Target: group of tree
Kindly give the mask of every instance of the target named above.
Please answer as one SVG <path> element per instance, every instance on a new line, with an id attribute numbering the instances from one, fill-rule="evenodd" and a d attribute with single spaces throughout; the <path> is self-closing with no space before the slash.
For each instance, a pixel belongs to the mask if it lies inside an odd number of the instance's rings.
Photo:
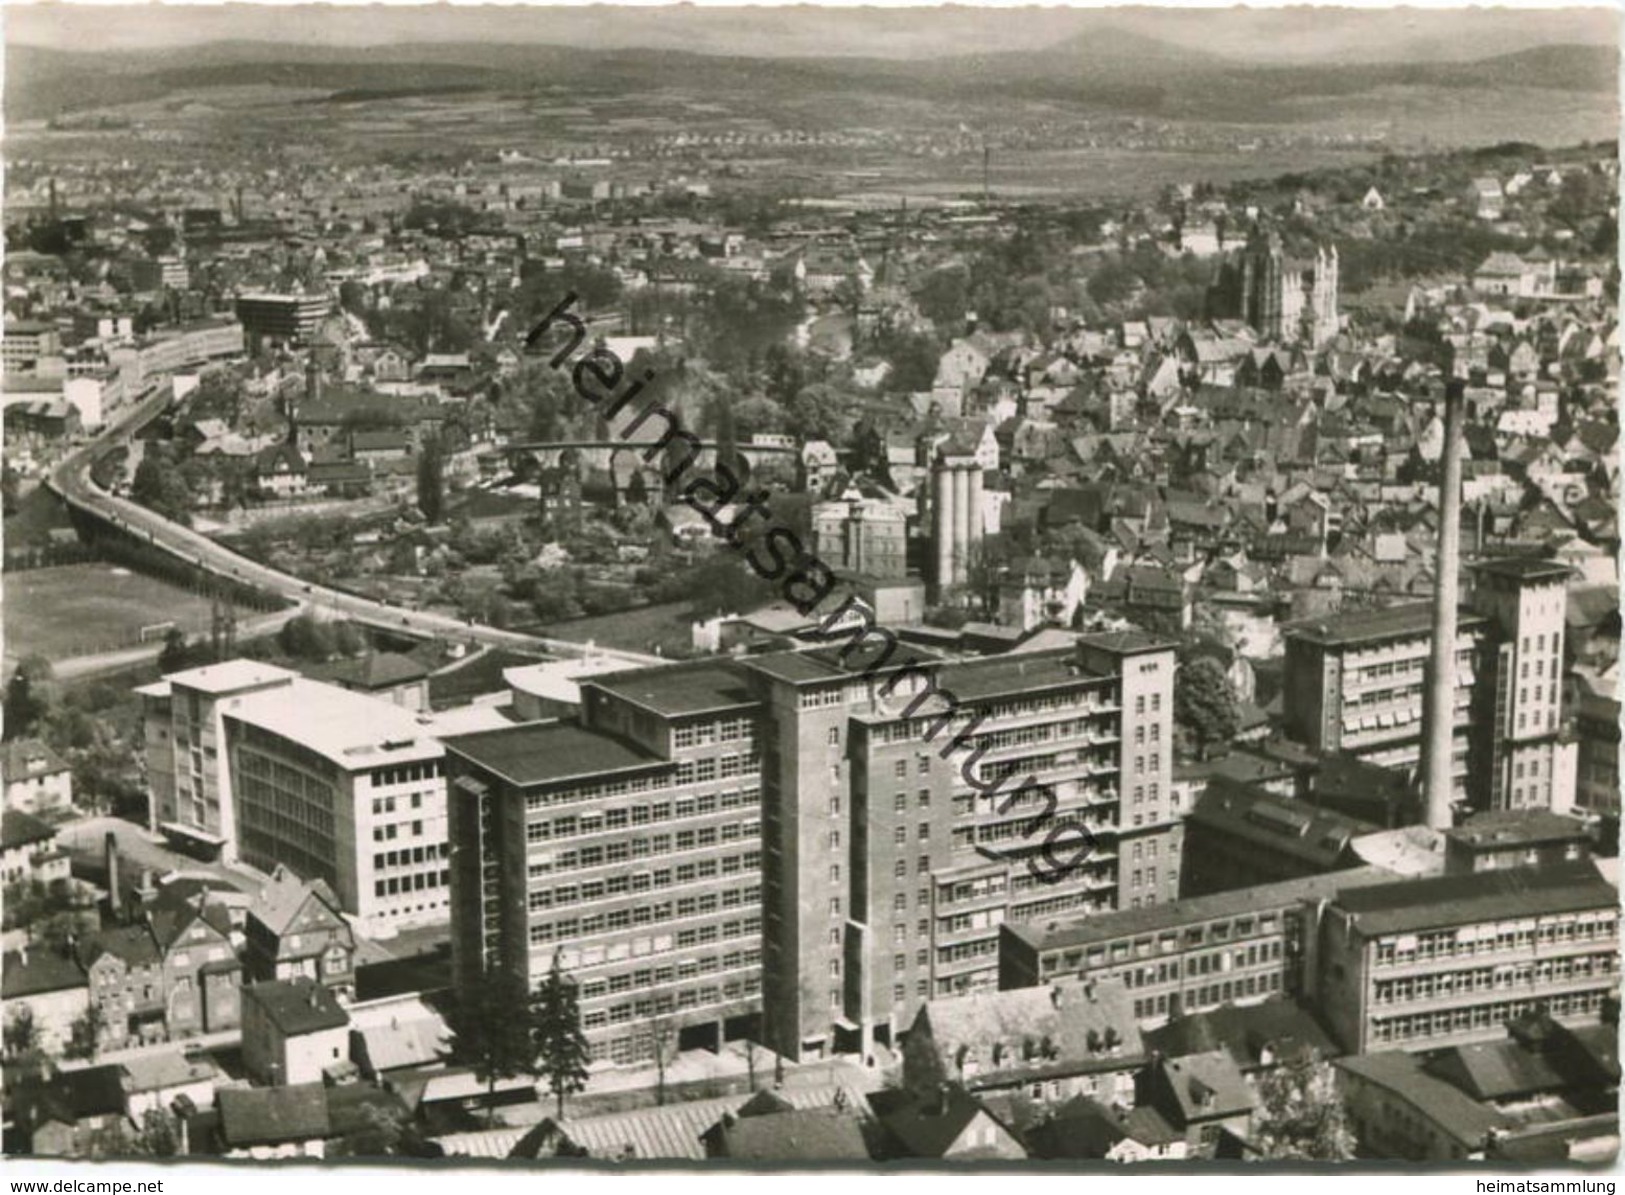
<path id="1" fill-rule="evenodd" d="M 133 500 L 169 520 L 185 526 L 190 526 L 194 496 L 182 469 L 172 453 L 149 444 L 131 481 L 131 496 Z"/>
<path id="2" fill-rule="evenodd" d="M 277 634 L 277 646 L 291 659 L 322 663 L 337 656 L 352 657 L 362 654 L 368 645 L 365 635 L 355 623 L 343 620 L 324 620 L 307 611 L 287 621 Z"/>
<path id="3" fill-rule="evenodd" d="M 582 1028 L 576 982 L 564 973 L 560 955 L 556 952 L 550 972 L 532 992 L 521 977 L 504 970 L 487 975 L 453 1017 L 457 1054 L 487 1086 L 487 1103 L 492 1105 L 497 1082 L 522 1076 L 543 1076 L 556 1100 L 558 1117 L 563 1119 L 566 1098 L 585 1090 L 591 1053 Z"/>

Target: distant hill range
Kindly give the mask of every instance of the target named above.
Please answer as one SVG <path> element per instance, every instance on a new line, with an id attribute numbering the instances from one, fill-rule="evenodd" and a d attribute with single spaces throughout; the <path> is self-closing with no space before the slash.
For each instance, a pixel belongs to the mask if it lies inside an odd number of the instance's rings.
<path id="1" fill-rule="evenodd" d="M 1212 53 L 1106 25 L 1044 47 L 928 58 L 830 57 L 760 57 L 654 49 L 610 49 L 531 44 L 443 43 L 356 47 L 227 41 L 163 50 L 79 52 L 12 44 L 6 48 L 5 107 L 10 120 L 26 120 L 161 98 L 178 92 L 266 84 L 333 93 L 335 99 L 468 89 L 532 92 L 552 88 L 591 93 L 676 87 L 693 92 L 743 92 L 788 99 L 861 92 L 965 99 L 1036 98 L 1158 117 L 1221 120 L 1291 119 L 1292 103 L 1398 86 L 1493 90 L 1515 87 L 1617 95 L 1618 50 L 1608 45 L 1556 44 L 1466 61 L 1413 61 L 1267 65 Z"/>

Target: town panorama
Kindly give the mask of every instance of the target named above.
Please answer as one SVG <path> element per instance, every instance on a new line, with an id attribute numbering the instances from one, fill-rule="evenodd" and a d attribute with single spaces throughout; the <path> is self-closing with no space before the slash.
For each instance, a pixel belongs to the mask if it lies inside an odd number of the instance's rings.
<path id="1" fill-rule="evenodd" d="M 13 6 L 6 16 L 4 234 L 4 1151 L 46 1159 L 415 1159 L 782 1164 L 1340 1162 L 1559 1167 L 1611 1161 L 1619 1149 L 1618 16 L 1610 10 L 1470 11 L 331 9 L 182 9 Z"/>

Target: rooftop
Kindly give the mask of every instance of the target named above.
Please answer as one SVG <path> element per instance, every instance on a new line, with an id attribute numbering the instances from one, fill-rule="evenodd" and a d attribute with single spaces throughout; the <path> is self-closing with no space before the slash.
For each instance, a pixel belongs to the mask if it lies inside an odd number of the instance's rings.
<path id="1" fill-rule="evenodd" d="M 1544 914 L 1618 906 L 1618 892 L 1587 862 L 1546 869 L 1524 869 L 1420 878 L 1336 892 L 1335 903 L 1354 917 L 1356 928 L 1368 937 L 1446 927 L 1508 917 L 1525 918 Z"/>
<path id="2" fill-rule="evenodd" d="M 246 659 L 236 659 L 170 674 L 166 679 L 172 686 L 178 684 L 204 692 L 217 695 L 289 682 L 298 678 L 298 673 L 273 665 Z"/>
<path id="3" fill-rule="evenodd" d="M 243 1004 L 256 1003 L 268 1018 L 284 1036 L 291 1037 L 348 1026 L 348 1015 L 325 986 L 306 977 L 282 981 L 270 981 L 243 987 Z"/>
<path id="4" fill-rule="evenodd" d="M 1040 951 L 1081 946 L 1194 925 L 1239 914 L 1277 910 L 1308 900 L 1317 900 L 1364 885 L 1391 882 L 1391 874 L 1377 867 L 1366 867 L 1234 890 L 1191 899 L 1062 921 L 1017 925 L 1006 923 L 1005 930 Z"/>
<path id="5" fill-rule="evenodd" d="M 86 987 L 88 982 L 84 972 L 73 958 L 47 949 L 36 949 L 19 952 L 7 952 L 0 961 L 0 998 L 11 1000 L 48 992 Z"/>
<path id="6" fill-rule="evenodd" d="M 7 809 L 0 816 L 0 847 L 7 851 L 37 843 L 51 841 L 56 835 L 57 831 L 52 825 L 28 813 Z"/>
<path id="7" fill-rule="evenodd" d="M 1378 610 L 1353 612 L 1292 623 L 1283 628 L 1288 636 L 1329 646 L 1345 646 L 1391 639 L 1431 636 L 1433 611 L 1431 602 L 1420 602 Z M 1458 631 L 1466 631 L 1485 622 L 1485 618 L 1464 607 L 1458 611 Z"/>
<path id="8" fill-rule="evenodd" d="M 640 770 L 669 766 L 668 762 L 629 742 L 566 721 L 524 723 L 507 728 L 447 738 L 448 750 L 520 787 L 557 783 L 610 772 Z"/>
<path id="9" fill-rule="evenodd" d="M 1333 866 L 1345 853 L 1352 837 L 1376 828 L 1352 818 L 1216 775 L 1187 819 L 1187 836 L 1200 837 L 1199 825 L 1238 838 L 1270 851 L 1279 851 L 1323 867 Z"/>
<path id="10" fill-rule="evenodd" d="M 1508 1121 L 1503 1114 L 1474 1100 L 1449 1083 L 1428 1074 L 1420 1057 L 1399 1050 L 1340 1058 L 1333 1064 L 1375 1085 L 1391 1091 L 1462 1144 L 1474 1149 L 1480 1148 L 1490 1129 L 1507 1127 Z"/>
<path id="11" fill-rule="evenodd" d="M 1541 843 L 1574 841 L 1586 837 L 1585 825 L 1579 819 L 1544 809 L 1527 809 L 1480 812 L 1471 817 L 1463 824 L 1444 832 L 1450 841 L 1474 848 L 1532 845 Z"/>
<path id="12" fill-rule="evenodd" d="M 19 739 L 5 744 L 0 751 L 0 771 L 7 783 L 32 777 L 57 773 L 67 770 L 67 764 L 47 745 L 36 739 Z"/>
<path id="13" fill-rule="evenodd" d="M 1521 557 L 1509 557 L 1469 563 L 1469 567 L 1479 572 L 1521 581 L 1543 579 L 1554 580 L 1566 580 L 1573 572 L 1569 567 L 1555 561 Z"/>
<path id="14" fill-rule="evenodd" d="M 738 708 L 756 703 L 744 677 L 726 662 L 704 660 L 620 671 L 594 677 L 589 683 L 628 701 L 670 718 Z"/>
<path id="15" fill-rule="evenodd" d="M 295 676 L 284 687 L 248 694 L 226 703 L 226 716 L 295 742 L 350 770 L 437 756 L 441 751 L 426 720 L 388 700 Z"/>

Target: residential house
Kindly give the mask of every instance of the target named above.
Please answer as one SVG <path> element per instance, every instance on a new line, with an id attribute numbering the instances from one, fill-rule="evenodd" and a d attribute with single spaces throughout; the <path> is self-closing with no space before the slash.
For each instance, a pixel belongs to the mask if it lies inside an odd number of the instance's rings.
<path id="1" fill-rule="evenodd" d="M 250 909 L 247 920 L 244 960 L 247 977 L 253 981 L 286 980 L 302 977 L 318 980 L 345 999 L 353 997 L 355 981 L 355 938 L 349 924 L 342 915 L 340 901 L 324 880 L 303 881 L 286 866 L 278 866 Z"/>
<path id="2" fill-rule="evenodd" d="M 1183 1134 L 1189 1151 L 1196 1156 L 1212 1156 L 1223 1131 L 1245 1138 L 1249 1128 L 1254 1105 L 1253 1096 L 1233 1058 L 1223 1049 L 1165 1060 L 1152 1064 L 1145 1077 L 1145 1097 L 1141 1102 L 1156 1109 L 1170 1125 Z"/>
<path id="3" fill-rule="evenodd" d="M 1077 1096 L 1060 1107 L 1053 1116 L 1026 1135 L 1034 1156 L 1046 1160 L 1103 1160 L 1126 1163 L 1186 1159 L 1189 1147 L 1185 1135 L 1173 1127 L 1155 1107 L 1132 1108 L 1114 1107 L 1087 1096 Z"/>
<path id="4" fill-rule="evenodd" d="M 349 1018 L 328 989 L 310 978 L 301 978 L 253 984 L 242 989 L 242 1050 L 244 1067 L 253 1080 L 271 1087 L 323 1081 L 326 1074 L 349 1059 Z"/>
<path id="5" fill-rule="evenodd" d="M 901 1099 L 880 1116 L 894 1156 L 930 1160 L 1021 1160 L 1028 1155 L 1013 1130 L 964 1089 L 944 1082 L 935 1092 L 927 1092 L 920 1101 Z"/>
<path id="6" fill-rule="evenodd" d="M 69 860 L 67 854 L 58 848 L 56 827 L 30 814 L 7 808 L 0 815 L 0 878 L 6 886 L 37 883 L 48 884 L 69 880 Z"/>
<path id="7" fill-rule="evenodd" d="M 1038 1101 L 1058 1102 L 1081 1094 L 1131 1106 L 1133 1099 L 1133 1076 L 1145 1060 L 1133 1005 L 1121 980 L 1113 979 L 1002 991 L 989 991 L 929 1001 L 918 1012 L 903 1047 L 904 1086 L 921 1102 L 945 1082 L 975 1093 L 1019 1089 Z"/>
<path id="8" fill-rule="evenodd" d="M 6 953 L 0 961 L 0 999 L 3 1003 L 7 1020 L 23 1015 L 30 1017 L 36 1029 L 39 1048 L 48 1055 L 59 1055 L 71 1041 L 73 1027 L 86 1013 L 89 1003 L 89 989 L 85 973 L 71 955 L 38 946 Z"/>
<path id="9" fill-rule="evenodd" d="M 146 923 L 162 958 L 162 979 L 165 996 L 165 1024 L 170 1037 L 181 1037 L 236 1028 L 239 1022 L 242 969 L 231 940 L 230 918 L 225 905 L 209 902 L 205 891 L 187 896 L 182 888 L 165 888 L 145 910 Z"/>
<path id="10" fill-rule="evenodd" d="M 118 1065 L 103 1065 L 58 1071 L 48 1077 L 30 1075 L 8 1093 L 8 1116 L 18 1131 L 20 1151 L 34 1156 L 69 1158 L 127 1156 L 134 1132 L 124 1088 L 124 1072 Z"/>
<path id="11" fill-rule="evenodd" d="M 164 1040 L 167 1005 L 162 954 L 146 925 L 126 925 L 104 930 L 77 943 L 77 960 L 87 976 L 90 1000 L 99 1006 L 101 1048 L 112 1049 Z"/>
<path id="12" fill-rule="evenodd" d="M 53 750 L 37 739 L 17 739 L 0 746 L 0 773 L 4 779 L 4 809 L 35 815 L 70 811 L 73 799 L 72 775 L 69 767 Z"/>

